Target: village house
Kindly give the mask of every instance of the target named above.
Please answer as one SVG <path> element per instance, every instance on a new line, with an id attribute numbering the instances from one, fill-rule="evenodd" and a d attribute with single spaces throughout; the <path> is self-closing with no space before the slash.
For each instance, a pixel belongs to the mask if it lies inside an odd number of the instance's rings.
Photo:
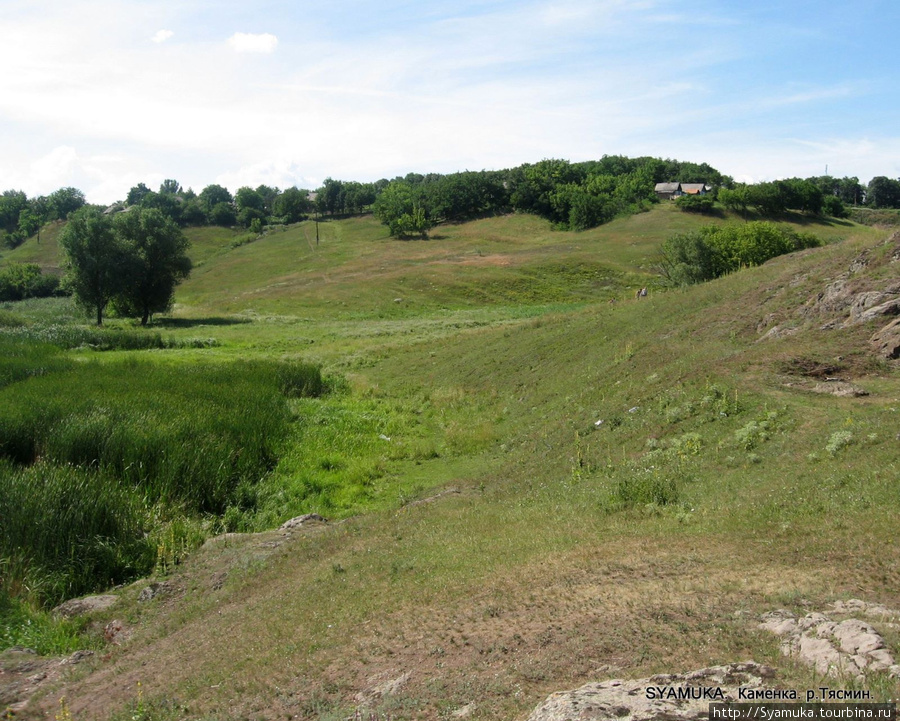
<path id="1" fill-rule="evenodd" d="M 677 198 L 683 195 L 704 195 L 711 190 L 711 186 L 701 183 L 691 183 L 664 182 L 656 184 L 655 189 L 657 196 L 661 200 L 669 200 Z"/>

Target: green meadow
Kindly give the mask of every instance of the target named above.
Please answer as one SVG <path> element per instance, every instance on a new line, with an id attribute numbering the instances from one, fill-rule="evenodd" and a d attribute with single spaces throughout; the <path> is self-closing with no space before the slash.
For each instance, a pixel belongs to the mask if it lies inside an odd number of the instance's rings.
<path id="1" fill-rule="evenodd" d="M 74 719 L 352 719 L 362 689 L 410 671 L 406 686 L 371 707 L 379 719 L 445 718 L 471 702 L 477 719 L 522 719 L 549 693 L 606 678 L 672 673 L 750 658 L 775 666 L 781 688 L 816 688 L 824 679 L 780 654 L 778 640 L 756 629 L 757 615 L 781 607 L 803 614 L 852 597 L 900 608 L 900 551 L 896 542 L 900 376 L 896 362 L 876 358 L 868 344 L 877 324 L 843 327 L 814 304 L 827 285 L 845 273 L 862 290 L 877 290 L 895 277 L 897 242 L 885 228 L 795 215 L 784 222 L 823 243 L 686 289 L 666 288 L 657 270 L 663 241 L 707 223 L 740 223 L 738 216 L 698 218 L 666 205 L 583 232 L 558 231 L 537 217 L 517 214 L 434 228 L 428 240 L 396 240 L 369 215 L 328 221 L 299 223 L 254 235 L 218 228 L 191 229 L 193 273 L 177 290 L 175 310 L 144 329 L 116 317 L 99 330 L 63 297 L 0 306 L 0 492 L 3 646 L 28 645 L 48 654 L 96 648 L 92 661 L 36 693 L 28 708 L 51 717 L 62 708 Z M 81 623 L 56 621 L 45 611 L 64 598 L 114 588 L 120 603 Z M 63 265 L 53 232 L 47 229 L 0 260 L 36 262 L 49 270 Z M 877 699 L 897 698 L 897 680 L 877 673 L 864 681 L 844 678 L 842 688 L 866 686 Z M 826 377 L 839 377 L 869 392 L 851 399 L 812 391 Z M 321 514 L 330 522 L 284 537 L 274 529 L 305 512 Z M 179 591 L 160 601 L 138 602 L 146 577 L 168 582 Z M 130 629 L 127 643 L 105 646 L 101 628 L 115 618 Z M 762 339 L 774 325 L 789 331 Z"/>

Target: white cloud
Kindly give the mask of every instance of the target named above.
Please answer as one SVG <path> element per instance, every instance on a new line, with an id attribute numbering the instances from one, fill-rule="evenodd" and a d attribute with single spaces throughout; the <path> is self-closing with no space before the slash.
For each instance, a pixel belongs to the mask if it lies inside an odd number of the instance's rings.
<path id="1" fill-rule="evenodd" d="M 278 40 L 276 36 L 268 33 L 261 34 L 243 33 L 237 32 L 228 39 L 228 43 L 233 50 L 240 53 L 258 53 L 269 54 L 275 51 L 278 44 Z"/>
<path id="2" fill-rule="evenodd" d="M 220 174 L 214 179 L 208 182 L 219 184 L 228 188 L 233 192 L 242 186 L 257 187 L 261 185 L 266 185 L 283 189 L 292 186 L 312 189 L 321 184 L 321 179 L 313 179 L 303 176 L 298 165 L 291 161 L 281 159 L 260 162 Z"/>
<path id="3" fill-rule="evenodd" d="M 157 31 L 151 39 L 155 43 L 162 43 L 173 37 L 174 33 L 172 30 L 162 29 Z"/>

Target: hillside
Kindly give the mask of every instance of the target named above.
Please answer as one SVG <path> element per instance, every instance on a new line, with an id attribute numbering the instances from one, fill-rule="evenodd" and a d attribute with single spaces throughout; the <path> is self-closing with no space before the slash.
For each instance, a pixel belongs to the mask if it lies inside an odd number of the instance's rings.
<path id="1" fill-rule="evenodd" d="M 900 382 L 897 361 L 878 357 L 869 339 L 890 317 L 847 324 L 862 292 L 893 297 L 900 240 L 885 231 L 846 223 L 802 225 L 830 243 L 698 286 L 665 292 L 656 281 L 653 258 L 665 237 L 704 222 L 668 206 L 581 233 L 553 232 L 544 220 L 515 215 L 438 228 L 428 241 L 394 241 L 369 217 L 321 223 L 319 246 L 307 222 L 245 243 L 228 230 L 193 231 L 195 272 L 178 291 L 176 312 L 159 327 L 178 338 L 214 336 L 216 347 L 173 351 L 160 363 L 267 356 L 312 359 L 346 381 L 343 395 L 296 402 L 293 445 L 261 485 L 259 511 L 243 519 L 245 533 L 209 542 L 164 577 L 156 598 L 139 600 L 148 580 L 117 590 L 118 604 L 93 616 L 95 629 L 122 628 L 115 643 L 42 686 L 28 710 L 52 718 L 63 695 L 74 719 L 344 719 L 361 707 L 383 718 L 436 718 L 523 719 L 547 694 L 594 680 L 678 672 L 750 658 L 775 667 L 780 688 L 818 688 L 824 681 L 814 670 L 780 654 L 778 638 L 756 628 L 759 615 L 782 607 L 803 614 L 852 597 L 900 608 L 896 435 Z M 897 698 L 900 683 L 878 672 L 863 683 L 878 699 Z M 318 512 L 330 519 L 288 532 L 271 530 L 301 512 Z M 843 398 L 826 392 L 832 377 L 869 393 Z M 880 626 L 890 647 L 900 652 L 900 632 Z M 854 689 L 860 682 L 844 678 L 833 686 Z M 651 287 L 647 300 L 632 297 L 641 286 Z"/>

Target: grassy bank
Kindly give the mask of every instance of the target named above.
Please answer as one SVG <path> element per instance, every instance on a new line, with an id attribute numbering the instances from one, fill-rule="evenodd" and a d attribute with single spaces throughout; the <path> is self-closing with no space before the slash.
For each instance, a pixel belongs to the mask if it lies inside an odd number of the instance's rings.
<path id="1" fill-rule="evenodd" d="M 779 686 L 811 689 L 824 680 L 780 655 L 777 639 L 755 629 L 757 614 L 784 606 L 802 614 L 854 596 L 898 608 L 896 417 L 900 387 L 896 365 L 873 357 L 867 344 L 874 326 L 830 327 L 812 309 L 826 285 L 858 266 L 853 282 L 880 283 L 891 275 L 892 246 L 883 231 L 840 223 L 796 222 L 825 243 L 692 288 L 662 292 L 653 281 L 654 254 L 669 232 L 688 232 L 705 221 L 662 207 L 585 233 L 555 233 L 535 219 L 512 215 L 450 227 L 428 241 L 389 241 L 361 218 L 326 224 L 318 250 L 300 226 L 238 246 L 211 232 L 198 274 L 180 290 L 178 312 L 152 330 L 176 341 L 207 333 L 216 345 L 98 353 L 85 347 L 51 353 L 52 373 L 11 382 L 9 390 L 38 381 L 33 402 L 63 393 L 63 377 L 82 383 L 88 368 L 104 383 L 80 395 L 103 401 L 91 407 L 68 395 L 73 428 L 111 438 L 119 424 L 105 421 L 120 410 L 130 435 L 142 427 L 127 414 L 141 412 L 175 444 L 225 437 L 203 454 L 215 455 L 236 444 L 214 417 L 247 403 L 240 391 L 270 399 L 288 419 L 266 463 L 245 482 L 226 472 L 210 496 L 226 500 L 193 511 L 221 513 L 218 529 L 264 531 L 299 513 L 316 511 L 336 522 L 287 537 L 274 533 L 229 537 L 192 553 L 166 576 L 181 592 L 165 602 L 137 604 L 137 589 L 123 589 L 117 618 L 127 618 L 131 639 L 95 667 L 34 702 L 50 713 L 62 694 L 78 721 L 133 716 L 139 687 L 146 718 L 347 718 L 364 688 L 411 672 L 401 692 L 378 700 L 373 711 L 396 718 L 443 718 L 472 702 L 475 718 L 522 718 L 546 693 L 611 676 L 637 677 L 750 658 L 777 666 Z M 273 368 L 300 357 L 322 364 L 330 394 L 285 398 Z M 817 368 L 827 368 L 871 393 L 854 399 L 814 392 Z M 215 409 L 199 419 L 188 441 L 164 408 Z M 44 464 L 78 447 L 61 435 L 37 454 Z M 865 682 L 880 699 L 900 693 L 894 680 L 874 676 Z M 35 473 L 39 465 L 8 461 L 10 473 Z M 178 493 L 153 492 L 180 507 L 190 502 Z M 69 485 L 100 470 L 74 467 Z M 131 397 L 124 380 L 147 374 Z M 632 297 L 640 285 L 652 288 L 648 299 Z M 790 332 L 761 338 L 775 325 Z"/>

